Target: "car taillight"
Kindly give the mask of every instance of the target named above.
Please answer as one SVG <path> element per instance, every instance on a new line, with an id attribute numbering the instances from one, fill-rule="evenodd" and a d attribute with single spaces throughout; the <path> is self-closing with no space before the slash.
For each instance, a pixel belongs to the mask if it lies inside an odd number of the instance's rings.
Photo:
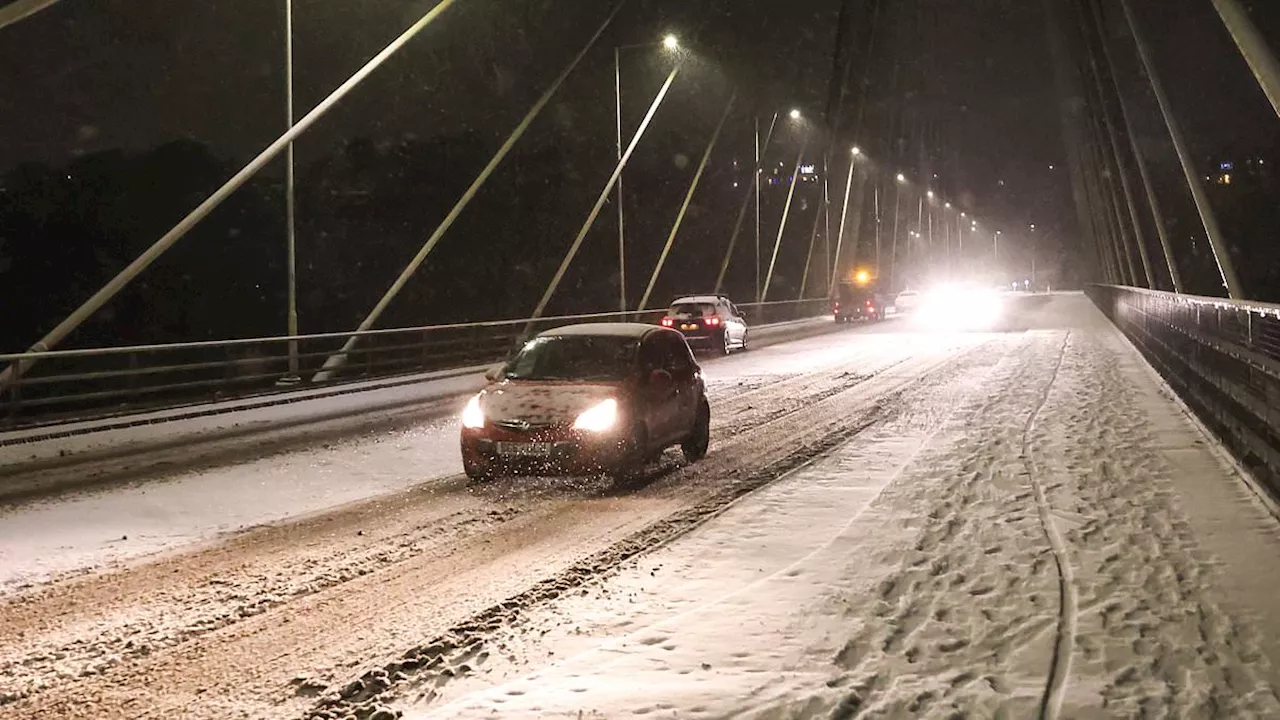
<path id="1" fill-rule="evenodd" d="M 661 320 L 661 325 L 665 327 L 673 327 L 675 321 L 670 317 L 663 317 Z"/>
<path id="2" fill-rule="evenodd" d="M 840 308 L 840 304 L 839 302 L 835 302 L 834 304 L 833 302 L 833 310 L 837 312 Z"/>
<path id="3" fill-rule="evenodd" d="M 720 325 L 721 321 L 719 317 L 712 317 L 705 320 L 706 325 L 711 326 L 716 326 Z"/>

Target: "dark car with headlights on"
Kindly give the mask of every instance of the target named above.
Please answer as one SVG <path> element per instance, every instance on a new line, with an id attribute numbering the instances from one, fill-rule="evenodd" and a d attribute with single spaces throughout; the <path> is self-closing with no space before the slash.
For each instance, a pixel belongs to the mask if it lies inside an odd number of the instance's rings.
<path id="1" fill-rule="evenodd" d="M 727 297 L 720 295 L 695 295 L 679 298 L 672 303 L 666 316 L 661 319 L 660 325 L 679 331 L 691 347 L 697 349 L 710 349 L 727 355 L 735 349 L 745 350 L 748 346 L 748 328 L 745 316 Z"/>
<path id="2" fill-rule="evenodd" d="M 706 454 L 709 443 L 710 412 L 700 368 L 681 333 L 654 325 L 626 323 L 604 323 L 568 326 L 543 332 L 528 342 L 510 361 L 487 372 L 490 384 L 467 403 L 461 418 L 461 447 L 465 473 L 473 480 L 484 480 L 500 475 L 588 475 L 601 472 L 625 477 L 673 445 L 680 445 L 686 459 L 694 463 Z"/>

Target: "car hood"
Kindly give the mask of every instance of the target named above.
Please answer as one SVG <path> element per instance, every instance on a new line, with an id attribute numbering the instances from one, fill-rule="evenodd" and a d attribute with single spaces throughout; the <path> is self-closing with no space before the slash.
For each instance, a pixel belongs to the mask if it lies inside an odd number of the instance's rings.
<path id="1" fill-rule="evenodd" d="M 479 403 L 490 421 L 521 420 L 534 424 L 565 423 L 573 422 L 581 412 L 611 397 L 617 397 L 620 392 L 620 383 L 582 383 L 507 380 L 486 388 Z"/>

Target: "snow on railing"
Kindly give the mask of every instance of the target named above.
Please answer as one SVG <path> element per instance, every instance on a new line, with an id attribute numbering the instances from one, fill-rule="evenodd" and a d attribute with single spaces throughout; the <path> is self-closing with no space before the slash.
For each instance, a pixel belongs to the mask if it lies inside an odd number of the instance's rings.
<path id="1" fill-rule="evenodd" d="M 1119 286 L 1092 286 L 1087 293 L 1112 322 L 1131 339 L 1173 388 L 1276 495 L 1280 497 L 1280 305 L 1184 295 Z"/>
<path id="2" fill-rule="evenodd" d="M 40 362 L 0 390 L 0 429 L 95 418 L 416 373 L 461 368 L 495 362 L 517 348 L 531 326 L 536 331 L 573 323 L 617 321 L 618 311 L 530 319 L 526 318 L 349 332 L 208 341 L 0 354 L 0 367 L 35 359 Z M 784 321 L 827 314 L 827 299 L 739 305 L 755 324 Z M 348 360 L 341 370 L 317 382 L 316 371 L 352 336 L 361 341 L 345 352 Z M 658 322 L 666 307 L 627 314 L 627 321 Z M 298 343 L 299 372 L 289 372 L 289 342 Z"/>

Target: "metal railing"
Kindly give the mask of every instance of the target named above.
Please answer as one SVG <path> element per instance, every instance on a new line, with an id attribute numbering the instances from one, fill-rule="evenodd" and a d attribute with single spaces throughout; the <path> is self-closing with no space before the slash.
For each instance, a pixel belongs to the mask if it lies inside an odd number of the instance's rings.
<path id="1" fill-rule="evenodd" d="M 1209 425 L 1276 497 L 1280 497 L 1280 305 L 1200 297 L 1114 286 L 1092 286 L 1087 292 L 1096 305 L 1125 333 L 1191 408 Z"/>
<path id="2" fill-rule="evenodd" d="M 350 332 L 166 344 L 61 350 L 35 353 L 0 354 L 0 366 L 38 359 L 29 370 L 0 390 L 0 428 L 6 429 L 105 417 L 376 379 L 476 366 L 500 361 L 520 346 L 529 334 L 571 323 L 619 321 L 620 312 L 599 313 Z M 826 299 L 740 305 L 753 325 L 801 319 L 826 314 L 829 306 Z M 627 321 L 656 323 L 667 309 L 663 308 L 627 314 Z M 299 373 L 294 377 L 289 368 L 289 342 L 298 342 Z M 327 361 L 341 354 L 343 362 L 320 379 L 316 376 Z M 359 341 L 343 353 L 342 346 L 353 336 Z"/>

